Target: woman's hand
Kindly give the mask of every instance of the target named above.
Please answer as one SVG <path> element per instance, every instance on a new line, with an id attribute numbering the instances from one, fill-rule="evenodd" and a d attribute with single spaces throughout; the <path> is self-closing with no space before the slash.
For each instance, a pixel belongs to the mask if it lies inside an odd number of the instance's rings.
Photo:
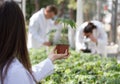
<path id="1" fill-rule="evenodd" d="M 92 41 L 96 43 L 97 43 L 97 40 L 93 35 L 92 33 L 89 37 L 91 40 Z"/>
<path id="2" fill-rule="evenodd" d="M 48 56 L 49 59 L 53 62 L 56 60 L 61 59 L 65 59 L 69 57 L 69 54 L 67 53 L 70 53 L 66 50 L 64 54 L 57 54 L 55 53 L 56 49 L 54 49 Z"/>

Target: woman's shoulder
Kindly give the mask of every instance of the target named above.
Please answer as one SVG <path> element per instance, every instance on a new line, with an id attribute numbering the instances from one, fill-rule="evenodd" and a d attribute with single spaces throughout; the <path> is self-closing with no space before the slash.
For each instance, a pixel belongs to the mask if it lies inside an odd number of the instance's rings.
<path id="1" fill-rule="evenodd" d="M 23 69 L 24 67 L 23 66 L 17 58 L 14 58 L 12 62 L 13 63 L 11 63 L 9 68 L 12 70 Z"/>
<path id="2" fill-rule="evenodd" d="M 18 59 L 14 58 L 16 59 L 13 59 L 12 63 L 11 63 L 9 68 L 8 69 L 8 75 L 10 75 L 13 74 L 11 75 L 17 74 L 21 74 L 25 72 L 26 71 L 22 64 L 20 63 Z"/>
<path id="3" fill-rule="evenodd" d="M 25 69 L 21 63 L 20 63 L 18 59 L 14 59 L 11 64 L 9 68 L 8 69 L 7 75 L 5 79 L 5 84 L 26 84 L 24 83 L 29 84 L 29 81 L 26 69 Z"/>

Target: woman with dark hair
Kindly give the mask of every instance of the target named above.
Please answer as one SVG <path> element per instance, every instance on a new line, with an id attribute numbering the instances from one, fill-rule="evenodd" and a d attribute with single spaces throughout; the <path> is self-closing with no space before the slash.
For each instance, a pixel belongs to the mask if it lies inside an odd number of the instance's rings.
<path id="1" fill-rule="evenodd" d="M 68 57 L 68 53 L 66 50 L 65 54 L 55 54 L 55 48 L 53 51 L 48 57 L 47 59 L 40 63 L 32 67 L 30 61 L 27 48 L 26 39 L 26 32 L 24 18 L 22 12 L 19 7 L 15 2 L 11 1 L 5 1 L 1 3 L 0 4 L 0 84 L 35 84 L 40 81 L 40 80 L 44 78 L 52 73 L 54 68 L 53 66 L 53 62 L 58 59 L 63 59 Z"/>
<path id="2" fill-rule="evenodd" d="M 107 35 L 103 27 L 103 24 L 101 22 L 97 21 L 93 21 L 89 22 L 86 22 L 84 23 L 77 29 L 76 34 L 76 50 L 79 51 L 87 52 L 91 53 L 96 54 L 96 53 L 101 55 L 106 56 L 106 51 L 107 39 Z"/>

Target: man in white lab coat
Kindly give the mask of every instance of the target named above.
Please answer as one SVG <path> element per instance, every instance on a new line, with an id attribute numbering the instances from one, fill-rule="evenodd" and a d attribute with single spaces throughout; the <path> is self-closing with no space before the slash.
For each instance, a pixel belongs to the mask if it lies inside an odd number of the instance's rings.
<path id="1" fill-rule="evenodd" d="M 101 22 L 97 21 L 89 21 L 91 22 L 86 22 L 81 25 L 76 31 L 76 42 L 75 46 L 76 44 L 76 49 L 77 51 L 90 52 L 94 54 L 99 54 L 103 56 L 106 56 L 106 51 L 107 39 L 107 35 L 103 27 L 103 24 Z"/>
<path id="2" fill-rule="evenodd" d="M 60 31 L 61 30 L 60 25 L 56 24 L 58 23 L 52 20 L 52 19 L 56 14 L 57 16 L 57 9 L 54 5 L 50 5 L 45 8 L 43 8 L 34 14 L 32 16 L 30 19 L 29 27 L 28 42 L 28 48 L 40 48 L 42 46 L 50 46 L 51 44 L 49 41 L 48 36 L 49 38 L 48 32 L 50 32 L 53 28 L 57 28 L 57 31 Z M 56 32 L 58 33 L 54 36 L 56 36 L 55 39 L 56 37 L 56 41 L 60 35 L 60 32 Z"/>

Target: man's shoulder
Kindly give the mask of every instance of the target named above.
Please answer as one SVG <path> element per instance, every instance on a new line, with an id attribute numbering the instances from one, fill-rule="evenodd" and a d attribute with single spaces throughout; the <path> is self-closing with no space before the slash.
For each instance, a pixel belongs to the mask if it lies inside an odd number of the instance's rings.
<path id="1" fill-rule="evenodd" d="M 36 12 L 31 16 L 30 20 L 34 20 L 32 19 L 36 20 L 40 20 L 41 17 L 42 19 L 44 12 L 43 14 L 43 9 L 40 10 Z"/>

